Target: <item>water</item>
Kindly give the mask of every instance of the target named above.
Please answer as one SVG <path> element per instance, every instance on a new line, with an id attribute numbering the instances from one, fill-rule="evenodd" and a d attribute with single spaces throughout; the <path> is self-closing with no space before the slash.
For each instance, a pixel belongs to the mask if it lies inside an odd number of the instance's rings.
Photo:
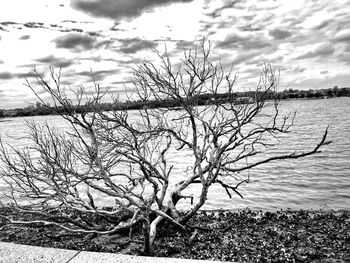
<path id="1" fill-rule="evenodd" d="M 289 134 L 286 149 L 297 150 L 314 147 L 320 140 L 325 129 L 329 124 L 329 132 L 328 139 L 334 141 L 330 145 L 323 147 L 322 153 L 304 158 L 295 160 L 270 163 L 250 171 L 250 184 L 241 184 L 240 193 L 244 196 L 244 200 L 235 194 L 231 200 L 219 186 L 214 187 L 209 193 L 208 200 L 204 209 L 239 209 L 247 207 L 253 209 L 274 210 L 283 208 L 300 209 L 350 209 L 350 97 L 319 100 L 305 100 L 283 101 L 280 107 L 281 112 L 297 111 L 297 116 L 292 129 L 293 133 Z M 46 121 L 52 126 L 65 129 L 68 125 L 57 116 L 40 116 L 24 118 L 9 118 L 0 123 L 0 134 L 5 141 L 16 147 L 23 146 L 30 142 L 26 139 L 18 140 L 18 137 L 24 137 L 28 128 L 23 124 L 28 120 L 34 120 L 38 122 Z M 175 155 L 171 158 L 176 161 L 178 165 L 185 164 L 188 157 Z M 0 191 L 6 187 L 0 184 Z M 285 149 L 275 149 L 281 152 Z M 189 192 L 196 190 L 191 188 Z"/>

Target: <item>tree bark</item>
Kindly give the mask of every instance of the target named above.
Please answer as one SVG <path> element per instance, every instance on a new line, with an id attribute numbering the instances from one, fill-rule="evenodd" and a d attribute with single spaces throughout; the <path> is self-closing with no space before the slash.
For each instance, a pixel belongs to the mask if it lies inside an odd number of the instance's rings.
<path id="1" fill-rule="evenodd" d="M 142 226 L 143 231 L 144 241 L 144 245 L 143 254 L 146 256 L 150 256 L 151 254 L 151 250 L 150 233 L 150 223 L 149 218 L 144 218 L 143 223 L 143 228 Z"/>

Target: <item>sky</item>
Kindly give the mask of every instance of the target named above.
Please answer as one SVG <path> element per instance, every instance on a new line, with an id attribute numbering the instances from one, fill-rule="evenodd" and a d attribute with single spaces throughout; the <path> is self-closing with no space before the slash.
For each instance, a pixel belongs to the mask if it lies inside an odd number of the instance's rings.
<path id="1" fill-rule="evenodd" d="M 325 0 L 235 0 L 64 0 L 0 0 L 0 109 L 6 109 L 29 106 L 37 101 L 32 92 L 25 84 L 27 80 L 35 86 L 33 75 L 34 68 L 43 74 L 47 74 L 50 66 L 61 71 L 62 84 L 74 88 L 82 85 L 88 89 L 92 86 L 91 72 L 98 83 L 122 98 L 132 79 L 132 70 L 141 60 L 148 59 L 156 62 L 156 49 L 161 53 L 166 49 L 174 64 L 178 63 L 183 56 L 184 49 L 192 48 L 203 39 L 212 43 L 212 62 L 220 61 L 227 69 L 233 65 L 233 72 L 238 75 L 237 90 L 255 88 L 263 63 L 270 63 L 275 69 L 280 71 L 280 89 L 315 89 L 350 86 L 350 1 L 340 0 L 329 1 Z M 37 87 L 39 93 L 45 98 L 45 94 Z"/>

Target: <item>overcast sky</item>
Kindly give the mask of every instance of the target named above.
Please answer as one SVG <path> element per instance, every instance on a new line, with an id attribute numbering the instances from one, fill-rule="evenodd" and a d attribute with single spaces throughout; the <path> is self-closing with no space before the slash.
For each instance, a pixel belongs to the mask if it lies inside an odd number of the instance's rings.
<path id="1" fill-rule="evenodd" d="M 29 89 L 23 85 L 26 79 L 31 80 L 33 65 L 41 72 L 47 71 L 50 65 L 56 68 L 62 68 L 62 82 L 75 88 L 81 84 L 90 87 L 90 69 L 97 81 L 104 86 L 109 86 L 114 93 L 122 95 L 124 91 L 122 83 L 130 81 L 131 70 L 139 60 L 154 57 L 154 50 L 164 51 L 165 46 L 176 64 L 183 54 L 183 49 L 190 47 L 203 38 L 209 39 L 213 44 L 213 59 L 220 59 L 225 66 L 234 63 L 234 70 L 239 76 L 237 88 L 253 88 L 256 83 L 260 68 L 265 61 L 281 71 L 281 88 L 310 89 L 350 86 L 350 1 L 304 0 L 248 0 L 244 1 L 214 0 L 29 0 L 0 0 L 0 108 L 11 108 L 27 106 L 36 101 Z"/>

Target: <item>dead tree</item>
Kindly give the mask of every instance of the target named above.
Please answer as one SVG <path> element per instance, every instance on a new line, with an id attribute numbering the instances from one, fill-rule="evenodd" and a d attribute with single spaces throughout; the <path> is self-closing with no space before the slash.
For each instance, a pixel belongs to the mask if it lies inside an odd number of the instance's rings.
<path id="1" fill-rule="evenodd" d="M 60 82 L 60 75 L 51 70 L 51 83 L 45 80 L 44 76 L 36 72 L 37 83 L 53 98 L 55 108 L 70 125 L 70 129 L 65 131 L 56 130 L 48 125 L 28 124 L 31 132 L 32 145 L 24 149 L 18 149 L 1 143 L 0 155 L 1 165 L 0 178 L 9 185 L 11 190 L 7 195 L 12 199 L 14 208 L 24 213 L 37 215 L 40 220 L 30 221 L 20 221 L 10 218 L 3 218 L 12 224 L 53 225 L 73 232 L 110 234 L 129 229 L 138 224 L 142 224 L 144 239 L 144 253 L 149 254 L 160 222 L 168 220 L 185 231 L 189 220 L 205 204 L 210 186 L 221 185 L 231 199 L 233 193 L 240 195 L 238 187 L 249 179 L 245 177 L 236 181 L 237 176 L 265 163 L 300 158 L 320 152 L 320 148 L 326 144 L 327 129 L 317 145 L 310 150 L 300 152 L 290 151 L 283 154 L 267 154 L 272 146 L 278 146 L 280 135 L 289 134 L 295 115 L 281 116 L 278 110 L 279 100 L 274 96 L 278 83 L 278 74 L 267 64 L 263 69 L 255 91 L 239 97 L 235 92 L 236 77 L 219 63 L 215 64 L 210 61 L 210 46 L 202 43 L 198 48 L 186 51 L 180 65 L 175 69 L 167 54 L 159 55 L 160 67 L 149 61 L 144 61 L 134 69 L 133 82 L 138 102 L 144 107 L 136 112 L 117 106 L 111 111 L 101 111 L 101 101 L 106 94 L 96 82 L 93 95 L 85 98 L 83 87 L 75 92 L 73 98 Z M 169 156 L 175 152 L 179 156 L 187 156 L 186 161 L 191 163 L 184 169 L 179 169 Z M 184 214 L 179 212 L 178 202 L 185 198 L 191 204 Z M 97 203 L 103 196 L 113 200 L 112 209 Z M 98 225 L 89 221 L 92 216 L 99 216 L 109 223 Z M 197 195 L 184 194 L 192 184 L 199 190 Z M 35 88 L 28 81 L 28 85 L 35 93 Z M 84 104 L 85 111 L 77 111 Z"/>

